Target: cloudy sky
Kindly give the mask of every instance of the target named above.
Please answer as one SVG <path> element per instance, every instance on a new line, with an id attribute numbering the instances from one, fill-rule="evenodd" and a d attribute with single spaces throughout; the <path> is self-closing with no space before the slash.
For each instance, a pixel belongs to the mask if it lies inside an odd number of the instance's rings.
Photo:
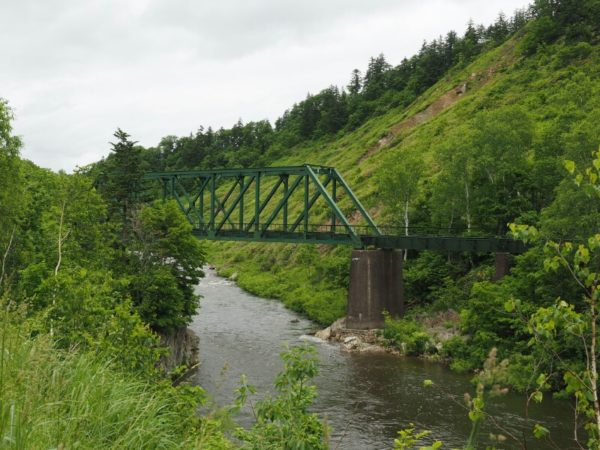
<path id="1" fill-rule="evenodd" d="M 0 39 L 3 48 L 0 60 L 0 97 L 8 100 L 15 113 L 14 131 L 24 139 L 23 156 L 45 167 L 68 170 L 95 161 L 108 153 L 112 133 L 120 126 L 144 146 L 156 145 L 162 136 L 190 134 L 200 126 L 229 127 L 240 118 L 245 121 L 276 118 L 293 103 L 332 84 L 345 85 L 353 68 L 365 69 L 369 57 L 383 52 L 392 65 L 417 52 L 423 42 L 453 29 L 462 34 L 468 19 L 489 25 L 501 10 L 510 15 L 517 8 L 526 6 L 527 0 L 230 0 L 0 0 Z"/>

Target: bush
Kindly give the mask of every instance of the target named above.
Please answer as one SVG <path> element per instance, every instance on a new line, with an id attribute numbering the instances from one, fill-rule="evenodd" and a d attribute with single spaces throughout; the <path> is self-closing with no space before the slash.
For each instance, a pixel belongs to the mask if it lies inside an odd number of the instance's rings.
<path id="1" fill-rule="evenodd" d="M 275 388 L 278 394 L 274 397 L 269 396 L 258 402 L 253 409 L 256 417 L 256 422 L 252 428 L 248 430 L 240 428 L 236 431 L 236 436 L 244 442 L 243 449 L 260 450 L 299 449 L 323 450 L 327 449 L 326 436 L 326 428 L 319 420 L 316 414 L 308 412 L 316 395 L 316 388 L 312 380 L 318 373 L 318 364 L 315 348 L 304 345 L 285 350 L 281 356 L 284 362 L 284 370 L 278 374 L 275 380 Z M 245 403 L 248 395 L 255 392 L 254 388 L 246 384 L 242 377 L 242 384 L 238 391 L 237 407 L 241 408 Z"/>
<path id="2" fill-rule="evenodd" d="M 444 342 L 441 352 L 441 356 L 451 360 L 451 368 L 458 372 L 467 372 L 479 367 L 480 362 L 478 358 L 473 358 L 469 346 L 468 340 L 461 336 L 454 336 Z"/>
<path id="3" fill-rule="evenodd" d="M 426 353 L 428 350 L 430 340 L 429 336 L 421 325 L 414 321 L 407 319 L 393 319 L 386 313 L 385 320 L 385 324 L 383 333 L 384 337 L 390 341 L 395 347 L 400 348 L 404 344 L 406 347 L 406 355 L 420 355 Z"/>
<path id="4" fill-rule="evenodd" d="M 154 375 L 155 365 L 161 355 L 158 338 L 140 318 L 130 302 L 119 291 L 119 282 L 113 279 L 110 273 L 99 271 L 90 271 L 83 269 L 70 269 L 61 271 L 55 276 L 51 276 L 42 281 L 35 291 L 35 302 L 30 308 L 30 312 L 38 316 L 37 327 L 41 333 L 52 333 L 54 340 L 54 345 L 63 349 L 76 347 L 85 351 L 94 351 L 113 361 L 115 367 L 144 376 Z"/>
<path id="5" fill-rule="evenodd" d="M 581 42 L 576 45 L 572 46 L 567 46 L 558 51 L 556 55 L 556 64 L 557 68 L 565 67 L 573 62 L 573 61 L 585 59 L 592 53 L 593 49 L 589 43 L 585 42 Z"/>
<path id="6" fill-rule="evenodd" d="M 406 298 L 413 302 L 420 303 L 433 301 L 432 292 L 444 285 L 445 281 L 452 273 L 451 266 L 447 263 L 447 259 L 441 254 L 429 251 L 422 251 L 416 259 L 408 261 L 403 272 L 405 286 Z"/>

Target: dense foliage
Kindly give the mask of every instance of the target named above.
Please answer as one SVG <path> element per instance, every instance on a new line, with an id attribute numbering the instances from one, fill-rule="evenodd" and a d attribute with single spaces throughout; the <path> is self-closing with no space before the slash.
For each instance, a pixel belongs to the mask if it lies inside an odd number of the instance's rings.
<path id="1" fill-rule="evenodd" d="M 364 74 L 355 69 L 346 88 L 331 86 L 291 107 L 272 125 L 267 121 L 237 123 L 229 129 L 203 129 L 184 137 L 167 136 L 154 148 L 143 148 L 118 129 L 109 157 L 73 175 L 49 172 L 19 158 L 20 140 L 11 133 L 11 110 L 0 100 L 0 289 L 5 313 L 0 364 L 0 429 L 15 448 L 81 445 L 102 447 L 118 434 L 124 446 L 228 448 L 218 423 L 190 412 L 202 401 L 202 391 L 171 387 L 155 369 L 162 352 L 156 332 L 168 333 L 188 324 L 199 303 L 192 287 L 198 282 L 207 253 L 226 275 L 236 274 L 239 285 L 258 294 L 281 299 L 286 305 L 326 325 L 344 315 L 348 275 L 349 248 L 236 245 L 203 246 L 190 235 L 190 226 L 174 203 L 151 203 L 157 193 L 143 184 L 143 171 L 314 162 L 338 167 L 380 223 L 387 223 L 410 235 L 415 228 L 459 234 L 505 235 L 510 227 L 536 235 L 526 253 L 515 258 L 510 277 L 492 283 L 492 255 L 408 253 L 404 277 L 409 316 L 400 321 L 388 318 L 384 338 L 410 354 L 431 354 L 448 359 L 455 369 L 474 370 L 493 355 L 502 361 L 503 382 L 526 392 L 534 400 L 549 388 L 576 400 L 576 409 L 588 417 L 589 446 L 595 446 L 600 422 L 596 361 L 598 242 L 600 198 L 597 194 L 598 156 L 591 156 L 600 143 L 600 3 L 596 0 L 538 0 L 509 19 L 502 15 L 489 28 L 470 23 L 462 37 L 453 32 L 424 45 L 418 54 L 392 67 L 382 54 L 371 59 Z M 311 355 L 298 349 L 285 354 L 286 371 L 277 378 L 278 397 L 257 404 L 257 426 L 236 432 L 248 448 L 321 448 L 327 432 L 307 409 L 315 393 L 308 380 L 317 372 Z M 27 390 L 12 383 L 8 375 L 32 380 Z M 479 394 L 469 405 L 477 423 L 481 408 Z M 352 217 L 352 205 L 343 195 L 339 200 L 342 210 Z M 414 429 L 399 437 L 399 446 L 414 441 Z M 66 423 L 82 423 L 71 435 L 65 431 Z M 127 428 L 130 423 L 144 424 L 144 434 Z M 149 406 L 137 416 L 131 413 L 142 401 Z M 317 209 L 312 220 L 324 219 L 327 208 Z M 115 410 L 108 400 L 117 396 L 123 400 Z M 455 331 L 442 340 L 439 328 Z M 246 397 L 250 388 L 244 382 L 239 394 Z M 77 409 L 92 401 L 95 411 Z"/>
<path id="2" fill-rule="evenodd" d="M 5 102 L 0 103 L 0 128 L 3 133 L 0 150 L 1 195 L 8 199 L 3 205 L 0 263 L 0 430 L 3 448 L 182 448 L 227 449 L 235 447 L 224 435 L 232 419 L 197 414 L 207 397 L 203 390 L 178 380 L 173 386 L 170 378 L 180 372 L 164 373 L 159 359 L 169 350 L 161 347 L 158 332 L 167 335 L 186 326 L 197 311 L 199 300 L 193 289 L 203 275 L 201 268 L 205 261 L 204 247 L 191 233 L 191 226 L 174 202 L 142 203 L 141 180 L 141 151 L 123 130 L 117 130 L 110 169 L 99 182 L 85 172 L 70 175 L 43 170 L 18 157 L 20 142 L 11 135 L 11 113 Z M 316 373 L 317 363 L 309 348 L 297 348 L 282 354 L 286 369 L 274 380 L 279 394 L 258 404 L 257 426 L 249 430 L 236 430 L 236 436 L 250 448 L 264 448 L 261 443 L 271 441 L 271 448 L 326 448 L 325 430 L 316 415 L 307 412 L 316 394 L 310 380 Z M 238 408 L 231 407 L 228 417 Z"/>
<path id="3" fill-rule="evenodd" d="M 203 389 L 187 385 L 172 387 L 168 377 L 158 369 L 159 358 L 166 352 L 154 331 L 175 329 L 189 322 L 198 302 L 191 290 L 201 274 L 198 268 L 205 259 L 196 239 L 188 253 L 189 225 L 171 205 L 149 205 L 139 211 L 129 194 L 106 200 L 93 189 L 91 179 L 83 174 L 52 173 L 19 158 L 20 141 L 12 135 L 10 110 L 5 102 L 0 102 L 0 195 L 2 202 L 0 249 L 0 428 L 3 448 L 231 448 L 218 421 L 196 415 L 196 408 L 206 399 Z M 162 280 L 173 285 L 171 295 L 181 301 L 171 304 L 168 296 L 160 297 L 152 307 L 163 308 L 159 317 L 148 313 L 148 295 L 131 295 L 136 282 L 147 275 L 139 268 L 143 259 L 148 271 L 155 267 L 164 271 Z M 117 208 L 116 221 L 111 218 L 111 204 L 129 208 Z M 121 187 L 121 194 L 129 189 Z"/>

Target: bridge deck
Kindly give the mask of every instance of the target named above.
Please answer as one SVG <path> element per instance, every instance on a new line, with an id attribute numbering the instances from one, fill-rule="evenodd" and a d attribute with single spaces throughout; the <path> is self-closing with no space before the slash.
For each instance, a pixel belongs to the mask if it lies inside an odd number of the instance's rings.
<path id="1" fill-rule="evenodd" d="M 359 235 L 364 247 L 415 250 L 427 250 L 449 252 L 469 252 L 478 253 L 505 252 L 515 254 L 521 254 L 525 249 L 523 242 L 505 238 L 489 237 L 445 236 L 431 236 Z M 255 242 L 325 244 L 340 245 L 352 245 L 356 247 L 355 241 L 343 234 L 320 232 L 297 233 L 293 232 L 273 231 L 258 232 L 239 230 L 221 230 L 216 233 L 195 229 L 193 234 L 200 239 L 219 241 L 250 241 Z"/>

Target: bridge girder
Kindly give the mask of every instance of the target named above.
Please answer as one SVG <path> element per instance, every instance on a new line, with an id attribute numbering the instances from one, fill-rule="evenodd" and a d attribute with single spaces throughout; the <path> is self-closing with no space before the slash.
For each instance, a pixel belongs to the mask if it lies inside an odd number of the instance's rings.
<path id="1" fill-rule="evenodd" d="M 340 194 L 348 196 L 356 213 L 354 218 L 364 223 L 369 235 L 381 236 L 380 230 L 336 168 L 306 164 L 302 166 L 170 172 L 153 172 L 145 175 L 145 180 L 160 180 L 163 188 L 163 198 L 173 198 L 193 226 L 195 235 L 200 238 L 212 240 L 247 240 L 269 242 L 347 244 L 360 248 L 364 246 L 361 236 L 340 208 L 338 202 Z M 328 209 L 329 223 L 321 225 L 310 224 L 311 211 L 318 201 L 323 201 Z M 301 199 L 302 210 L 292 210 L 290 198 Z"/>
<path id="2" fill-rule="evenodd" d="M 372 248 L 484 253 L 495 252 L 522 253 L 526 248 L 521 241 L 495 237 L 411 235 L 383 234 L 379 228 L 338 171 L 332 167 L 305 164 L 300 166 L 225 169 L 192 171 L 152 172 L 145 175 L 145 180 L 159 180 L 162 184 L 164 198 L 173 198 L 191 223 L 195 237 L 210 240 L 295 243 L 310 243 L 351 245 L 357 248 Z M 327 208 L 328 224 L 314 224 L 308 220 L 318 201 Z M 352 224 L 339 205 L 340 196 L 345 196 L 351 201 Z"/>

